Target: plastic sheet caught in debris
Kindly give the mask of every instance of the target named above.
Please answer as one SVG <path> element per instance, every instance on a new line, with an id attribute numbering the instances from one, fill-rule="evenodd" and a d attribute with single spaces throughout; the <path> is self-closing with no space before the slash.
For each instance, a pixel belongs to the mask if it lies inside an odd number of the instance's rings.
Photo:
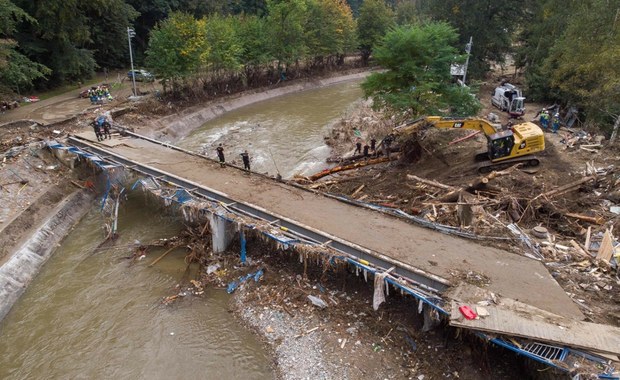
<path id="1" fill-rule="evenodd" d="M 327 307 L 329 305 L 319 297 L 314 296 L 312 295 L 308 295 L 307 298 L 316 306 L 322 309 Z"/>
<path id="2" fill-rule="evenodd" d="M 258 271 L 244 275 L 237 280 L 229 283 L 227 289 L 227 293 L 230 294 L 234 292 L 240 285 L 249 280 L 253 278 L 255 282 L 258 282 L 263 275 L 264 273 L 262 269 L 259 269 Z"/>
<path id="3" fill-rule="evenodd" d="M 218 263 L 210 265 L 207 268 L 207 272 L 206 270 L 207 275 L 209 275 L 217 271 L 217 270 L 222 266 Z"/>

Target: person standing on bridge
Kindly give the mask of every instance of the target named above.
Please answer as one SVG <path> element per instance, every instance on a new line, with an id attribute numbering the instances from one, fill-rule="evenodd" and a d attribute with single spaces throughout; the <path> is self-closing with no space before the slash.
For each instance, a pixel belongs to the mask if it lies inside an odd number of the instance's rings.
<path id="1" fill-rule="evenodd" d="M 103 139 L 103 137 L 99 123 L 96 120 L 91 123 L 91 124 L 93 127 L 97 140 L 98 141 L 102 141 Z"/>
<path id="2" fill-rule="evenodd" d="M 225 161 L 224 150 L 221 143 L 220 143 L 216 149 L 217 154 L 220 164 L 221 167 L 225 167 Z"/>
<path id="3" fill-rule="evenodd" d="M 370 141 L 370 150 L 374 153 L 376 153 L 376 139 L 377 138 L 373 137 L 372 138 Z"/>
<path id="4" fill-rule="evenodd" d="M 244 152 L 239 155 L 241 155 L 244 167 L 244 170 L 250 172 L 250 158 L 248 153 L 246 149 Z"/>

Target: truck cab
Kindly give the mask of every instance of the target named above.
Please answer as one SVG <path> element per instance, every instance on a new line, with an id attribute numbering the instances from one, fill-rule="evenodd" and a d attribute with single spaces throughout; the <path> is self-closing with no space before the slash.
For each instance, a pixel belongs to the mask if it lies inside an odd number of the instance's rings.
<path id="1" fill-rule="evenodd" d="M 494 106 L 505 112 L 509 113 L 511 117 L 519 117 L 525 114 L 524 103 L 525 98 L 523 97 L 520 89 L 513 85 L 508 83 L 507 83 L 495 88 L 492 96 L 491 101 Z"/>

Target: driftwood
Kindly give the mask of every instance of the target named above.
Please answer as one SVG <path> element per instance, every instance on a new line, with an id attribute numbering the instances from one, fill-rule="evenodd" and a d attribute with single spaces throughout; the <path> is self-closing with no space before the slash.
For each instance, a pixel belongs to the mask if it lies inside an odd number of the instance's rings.
<path id="1" fill-rule="evenodd" d="M 456 188 L 452 186 L 443 184 L 439 182 L 433 180 L 429 180 L 413 175 L 411 175 L 407 174 L 407 178 L 427 185 L 445 190 L 455 190 Z"/>
<path id="2" fill-rule="evenodd" d="M 601 218 L 592 217 L 584 215 L 573 213 L 564 213 L 564 216 L 569 217 L 583 221 L 591 223 L 600 225 L 603 224 L 603 219 Z"/>
<path id="3" fill-rule="evenodd" d="M 324 170 L 308 177 L 308 180 L 312 182 L 329 175 L 343 171 L 351 170 L 367 166 L 381 163 L 397 159 L 393 155 L 390 159 L 383 157 L 369 160 L 348 165 L 337 166 L 333 168 Z"/>
<path id="4" fill-rule="evenodd" d="M 597 175 L 591 175 L 570 183 L 562 186 L 556 189 L 543 193 L 539 195 L 534 198 L 535 199 L 542 197 L 548 197 L 562 194 L 566 192 L 571 191 L 575 189 L 579 186 L 590 181 L 595 179 Z"/>
<path id="5" fill-rule="evenodd" d="M 586 251 L 588 252 L 590 248 L 591 237 L 591 233 L 592 229 L 591 226 L 589 226 L 586 233 L 586 237 L 584 245 Z"/>
<path id="6" fill-rule="evenodd" d="M 580 256 L 587 259 L 592 259 L 592 256 L 587 253 L 575 240 L 570 240 L 570 242 L 569 242 L 571 245 Z"/>
<path id="7" fill-rule="evenodd" d="M 357 188 L 351 195 L 351 197 L 355 197 L 358 193 L 364 189 L 365 185 L 366 184 L 363 184 Z"/>
<path id="8" fill-rule="evenodd" d="M 600 246 L 597 254 L 596 259 L 609 263 L 613 254 L 614 250 L 613 245 L 613 239 L 611 233 L 609 229 L 607 229 L 604 234 L 603 239 Z"/>
<path id="9" fill-rule="evenodd" d="M 152 263 L 147 266 L 150 267 L 151 267 L 158 263 L 160 261 L 168 254 L 177 248 L 179 247 L 177 246 L 173 246 L 162 254 L 162 255 L 155 259 Z"/>

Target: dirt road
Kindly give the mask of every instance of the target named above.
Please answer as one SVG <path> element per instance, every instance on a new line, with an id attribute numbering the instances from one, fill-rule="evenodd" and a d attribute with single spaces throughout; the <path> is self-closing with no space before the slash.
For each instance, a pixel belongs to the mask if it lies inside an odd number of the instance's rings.
<path id="1" fill-rule="evenodd" d="M 187 179 L 228 195 L 235 199 L 256 205 L 309 226 L 441 277 L 455 284 L 460 280 L 459 274 L 476 273 L 490 279 L 487 288 L 494 292 L 560 315 L 581 319 L 582 315 L 577 307 L 552 277 L 542 263 L 498 249 L 482 246 L 470 241 L 419 227 L 399 219 L 376 212 L 351 206 L 332 199 L 257 176 L 248 176 L 241 171 L 230 167 L 222 168 L 214 162 L 185 154 L 141 139 L 123 138 L 99 143 L 105 149 L 129 159 Z M 97 144 L 92 133 L 86 132 L 77 136 Z"/>

